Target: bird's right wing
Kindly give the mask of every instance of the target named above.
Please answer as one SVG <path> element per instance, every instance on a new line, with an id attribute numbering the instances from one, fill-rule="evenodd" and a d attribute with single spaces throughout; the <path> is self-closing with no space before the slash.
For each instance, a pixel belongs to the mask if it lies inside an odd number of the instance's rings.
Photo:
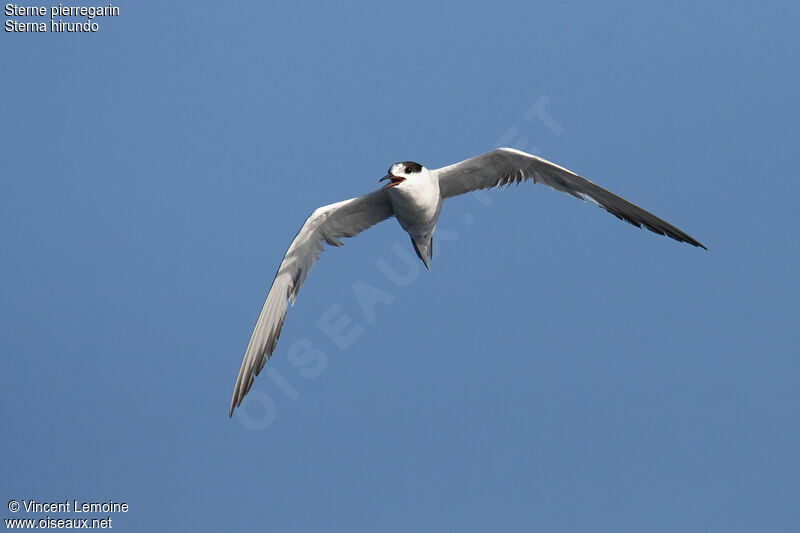
<path id="1" fill-rule="evenodd" d="M 322 207 L 314 211 L 305 222 L 292 242 L 281 263 L 255 326 L 238 374 L 230 406 L 230 416 L 249 390 L 255 377 L 262 369 L 268 357 L 272 355 L 283 324 L 289 301 L 293 304 L 301 286 L 323 249 L 323 243 L 335 246 L 342 246 L 340 238 L 351 237 L 392 216 L 393 212 L 387 191 L 379 190 L 369 194 Z"/>
<path id="2" fill-rule="evenodd" d="M 588 180 L 566 169 L 539 157 L 512 148 L 500 148 L 486 153 L 434 171 L 437 175 L 442 199 L 474 191 L 530 180 L 534 183 L 542 183 L 554 189 L 583 200 L 589 199 L 618 218 L 639 227 L 643 226 L 656 233 L 668 236 L 676 240 L 704 248 L 706 247 L 684 232 L 660 218 Z"/>

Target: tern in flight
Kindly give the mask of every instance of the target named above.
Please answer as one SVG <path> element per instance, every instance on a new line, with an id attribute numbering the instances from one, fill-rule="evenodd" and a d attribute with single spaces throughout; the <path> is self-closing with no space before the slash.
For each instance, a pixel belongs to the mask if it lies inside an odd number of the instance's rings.
<path id="1" fill-rule="evenodd" d="M 369 194 L 317 208 L 307 219 L 290 245 L 279 267 L 255 326 L 238 373 L 230 405 L 230 416 L 251 388 L 254 380 L 273 353 L 282 327 L 289 302 L 294 303 L 300 288 L 323 248 L 323 244 L 342 246 L 341 238 L 352 237 L 393 215 L 409 235 L 416 254 L 429 270 L 433 252 L 432 239 L 444 200 L 462 194 L 528 180 L 545 185 L 583 200 L 588 199 L 622 220 L 662 235 L 706 249 L 702 244 L 678 228 L 571 171 L 543 159 L 515 149 L 500 148 L 452 165 L 432 170 L 412 161 L 398 162 L 391 166 L 387 175 L 378 181 L 389 181 L 384 187 Z"/>

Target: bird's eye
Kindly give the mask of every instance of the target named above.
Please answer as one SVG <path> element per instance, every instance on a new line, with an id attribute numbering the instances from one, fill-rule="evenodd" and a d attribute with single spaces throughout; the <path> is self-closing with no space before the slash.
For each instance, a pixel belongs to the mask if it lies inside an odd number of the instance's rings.
<path id="1" fill-rule="evenodd" d="M 411 169 L 409 167 L 405 167 L 404 172 L 405 170 L 405 173 L 409 174 L 411 173 Z"/>

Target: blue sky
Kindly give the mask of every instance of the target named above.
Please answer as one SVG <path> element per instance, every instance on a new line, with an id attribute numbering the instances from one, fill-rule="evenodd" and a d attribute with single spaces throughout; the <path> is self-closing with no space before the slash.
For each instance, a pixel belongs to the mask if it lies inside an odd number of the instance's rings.
<path id="1" fill-rule="evenodd" d="M 385 5 L 185 2 L 125 2 L 118 18 L 101 20 L 98 34 L 2 34 L 0 248 L 0 421 L 3 429 L 0 497 L 10 499 L 127 501 L 131 510 L 113 519 L 119 531 L 488 531 L 797 531 L 800 525 L 797 232 L 798 51 L 797 2 L 685 2 L 669 4 L 555 2 L 506 4 L 402 2 Z M 432 273 L 407 268 L 408 238 L 392 220 L 322 256 L 289 314 L 275 355 L 232 421 L 226 413 L 240 359 L 278 263 L 304 218 L 316 207 L 372 191 L 392 162 L 411 159 L 436 168 L 488 150 L 500 143 L 527 149 L 574 170 L 675 224 L 710 247 L 707 252 L 625 225 L 598 208 L 547 189 L 527 185 L 445 203 Z M 382 299 L 367 313 L 355 295 L 366 287 Z M 342 320 L 346 343 L 317 324 Z M 2 509 L 1 518 L 42 516 Z"/>

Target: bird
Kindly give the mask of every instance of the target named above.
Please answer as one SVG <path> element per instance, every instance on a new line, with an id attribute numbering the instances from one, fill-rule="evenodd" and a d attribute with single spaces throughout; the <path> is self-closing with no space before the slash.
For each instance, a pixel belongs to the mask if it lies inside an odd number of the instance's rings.
<path id="1" fill-rule="evenodd" d="M 431 170 L 416 162 L 406 161 L 393 164 L 379 182 L 387 181 L 383 187 L 365 195 L 318 208 L 308 217 L 291 243 L 278 269 L 254 328 L 237 376 L 230 405 L 229 416 L 238 407 L 275 349 L 289 303 L 294 304 L 299 291 L 325 244 L 338 247 L 343 245 L 341 239 L 352 237 L 393 216 L 410 238 L 413 250 L 429 271 L 433 254 L 433 236 L 444 200 L 470 192 L 529 181 L 543 184 L 584 201 L 589 200 L 619 218 L 636 226 L 706 250 L 706 246 L 678 228 L 573 172 L 537 156 L 511 148 L 498 148 L 488 152 L 445 167 Z"/>

